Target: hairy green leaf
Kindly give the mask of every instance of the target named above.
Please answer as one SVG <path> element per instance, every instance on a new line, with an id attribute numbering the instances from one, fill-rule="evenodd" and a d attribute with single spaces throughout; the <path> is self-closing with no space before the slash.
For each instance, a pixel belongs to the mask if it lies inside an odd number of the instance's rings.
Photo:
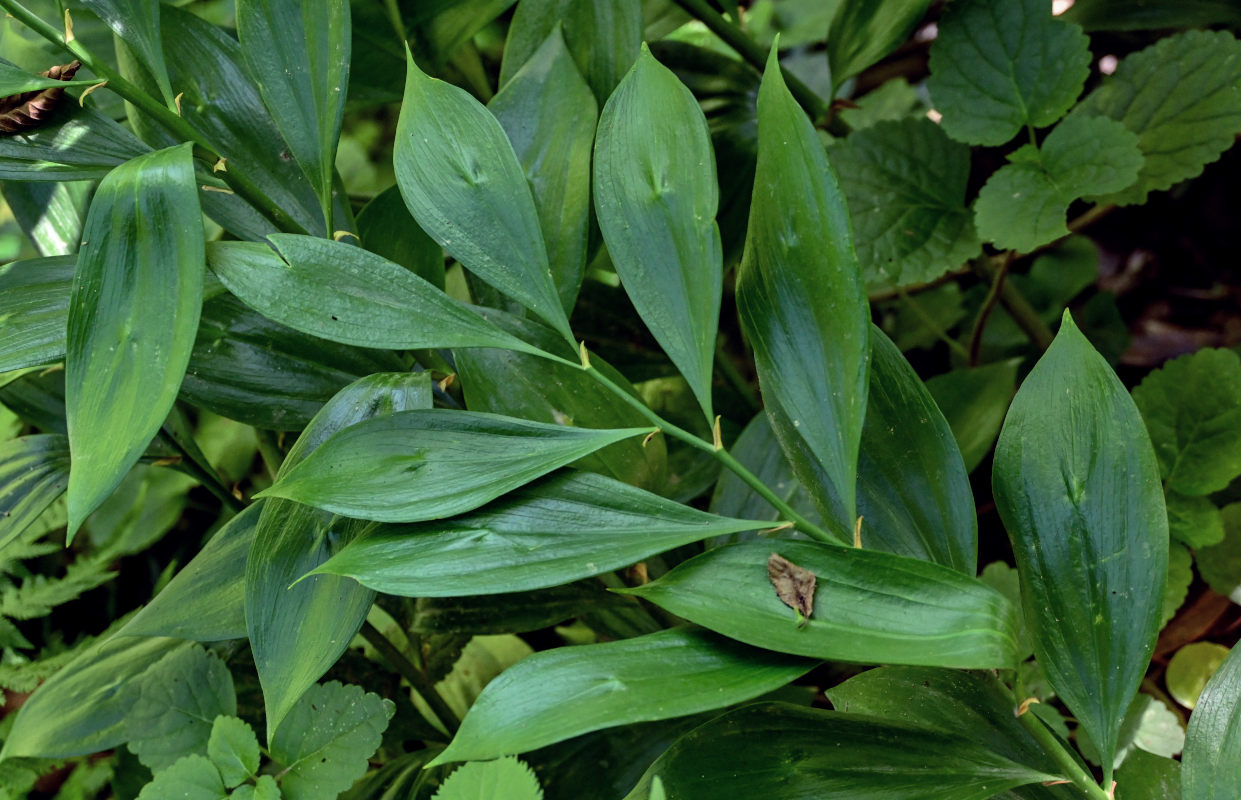
<path id="1" fill-rule="evenodd" d="M 214 720 L 218 715 L 236 715 L 236 698 L 231 675 L 226 665 L 214 654 L 196 645 L 169 653 L 145 671 L 138 682 L 126 714 L 125 727 L 129 749 L 154 773 L 172 766 L 182 755 L 206 751 Z"/>

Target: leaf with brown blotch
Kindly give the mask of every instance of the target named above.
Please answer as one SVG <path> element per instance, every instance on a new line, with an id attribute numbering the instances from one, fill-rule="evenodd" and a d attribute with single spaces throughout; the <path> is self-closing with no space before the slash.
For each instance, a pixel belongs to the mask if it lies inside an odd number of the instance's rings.
<path id="1" fill-rule="evenodd" d="M 799 614 L 799 624 L 805 624 L 809 619 L 813 611 L 816 577 L 814 573 L 796 565 L 776 553 L 771 553 L 767 565 L 769 578 L 780 600 Z"/>
<path id="2" fill-rule="evenodd" d="M 0 98 L 0 133 L 13 134 L 36 128 L 55 110 L 63 94 L 63 88 L 52 87 L 45 89 L 31 91 Z M 54 66 L 39 75 L 63 81 L 72 80 L 78 69 L 82 66 L 80 61 L 74 61 L 68 64 Z"/>

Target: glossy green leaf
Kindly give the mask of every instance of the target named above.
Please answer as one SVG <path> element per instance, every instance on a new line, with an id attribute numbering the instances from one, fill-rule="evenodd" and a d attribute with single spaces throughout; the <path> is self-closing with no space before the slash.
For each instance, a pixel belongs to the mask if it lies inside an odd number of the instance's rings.
<path id="1" fill-rule="evenodd" d="M 1136 136 L 1117 121 L 1075 114 L 1057 125 L 1038 148 L 1028 144 L 1008 155 L 1010 163 L 993 174 L 981 190 L 975 205 L 975 220 L 980 236 L 998 247 L 1025 253 L 1070 233 L 1065 218 L 1070 203 L 1082 196 L 1106 194 L 1124 189 L 1136 180 L 1143 161 Z"/>
<path id="2" fill-rule="evenodd" d="M 502 673 L 486 687 L 465 718 L 449 746 L 432 764 L 485 759 L 523 752 L 606 727 L 698 713 L 751 699 L 799 678 L 816 664 L 812 661 L 750 648 L 708 632 L 683 627 L 621 641 L 555 649 L 530 656 Z"/>
<path id="3" fill-rule="evenodd" d="M 1198 549 L 1195 554 L 1195 560 L 1198 572 L 1208 585 L 1217 592 L 1229 596 L 1235 603 L 1241 603 L 1241 503 L 1232 503 L 1221 509 L 1225 535 L 1223 540 L 1218 544 Z"/>
<path id="4" fill-rule="evenodd" d="M 1051 6 L 1041 0 L 957 0 L 944 14 L 930 52 L 931 77 L 928 85 L 935 108 L 943 114 L 942 127 L 953 138 L 970 144 L 999 145 L 1011 140 L 1023 127 L 1040 128 L 1057 121 L 1077 99 L 1088 76 L 1091 57 L 1087 38 L 1078 26 L 1052 16 Z"/>
<path id="5" fill-rule="evenodd" d="M 70 289 L 77 260 L 75 256 L 54 256 L 12 262 L 0 268 L 0 372 L 52 363 L 64 357 Z"/>
<path id="6" fill-rule="evenodd" d="M 535 204 L 521 165 L 501 125 L 491 113 L 464 90 L 424 74 L 410 58 L 394 153 L 394 163 L 398 186 L 411 213 L 423 229 L 466 268 L 498 290 L 534 311 L 568 339 L 573 339 L 551 271 Z"/>
<path id="7" fill-rule="evenodd" d="M 399 187 L 392 186 L 370 201 L 357 216 L 357 226 L 362 245 L 366 250 L 401 265 L 438 289 L 444 289 L 444 254 L 442 248 L 423 231 L 409 213 L 399 192 Z"/>
<path id="8" fill-rule="evenodd" d="M 968 472 L 972 472 L 990 451 L 1000 431 L 1004 417 L 1016 387 L 1017 361 L 1011 360 L 965 370 L 956 370 L 933 377 L 926 382 L 926 387 L 949 423 L 963 457 Z"/>
<path id="9" fill-rule="evenodd" d="M 551 588 L 505 593 L 450 597 L 418 597 L 409 630 L 425 634 L 462 633 L 485 635 L 528 632 L 551 627 L 596 608 L 613 608 L 626 604 L 626 600 L 606 591 L 599 582 L 589 579 Z"/>
<path id="10" fill-rule="evenodd" d="M 1160 30 L 1209 26 L 1219 24 L 1241 26 L 1241 8 L 1230 0 L 1143 0 L 1136 2 L 1129 0 L 1077 0 L 1064 15 L 1088 31 L 1103 30 Z"/>
<path id="11" fill-rule="evenodd" d="M 0 549 L 12 541 L 44 512 L 66 490 L 69 473 L 69 443 L 65 437 L 57 434 L 41 434 L 21 437 L 0 443 Z"/>
<path id="12" fill-rule="evenodd" d="M 398 413 L 360 423 L 333 436 L 304 461 L 280 477 L 263 495 L 288 498 L 339 514 L 388 522 L 410 522 L 441 518 L 466 512 L 611 443 L 652 432 L 651 428 L 585 429 L 546 424 L 482 413 L 433 409 Z"/>
<path id="13" fill-rule="evenodd" d="M 1226 800 L 1241 794 L 1241 770 L 1236 769 L 1241 760 L 1241 647 L 1234 646 L 1229 656 L 1207 684 L 1190 718 L 1182 764 L 1182 787 L 1185 800 Z"/>
<path id="14" fill-rule="evenodd" d="M 362 624 L 374 600 L 373 592 L 353 581 L 329 575 L 297 580 L 317 567 L 357 534 L 362 524 L 311 507 L 272 497 L 265 502 L 245 564 L 245 617 L 253 655 L 264 694 L 269 742 L 305 692 L 336 662 Z M 277 475 L 278 482 L 310 461 L 334 435 L 370 421 L 415 409 L 428 409 L 432 401 L 429 374 L 380 373 L 358 380 L 339 392 L 315 417 L 288 454 Z"/>
<path id="15" fill-rule="evenodd" d="M 0 97 L 53 88 L 60 88 L 100 83 L 97 79 L 81 79 L 65 81 L 58 78 L 43 76 L 27 72 L 5 61 L 0 60 Z"/>
<path id="16" fill-rule="evenodd" d="M 553 278 L 566 312 L 572 309 L 584 274 L 591 205 L 590 166 L 598 109 L 594 97 L 565 46 L 560 29 L 554 30 L 518 73 L 487 103 L 509 138 L 530 185 L 547 251 Z"/>
<path id="17" fill-rule="evenodd" d="M 82 0 L 82 5 L 99 16 L 108 27 L 141 57 L 144 67 L 155 81 L 166 104 L 173 105 L 174 94 L 171 86 L 161 38 L 159 0 Z"/>
<path id="18" fill-rule="evenodd" d="M 1184 495 L 1203 495 L 1223 489 L 1241 473 L 1241 357 L 1231 350 L 1207 348 L 1166 362 L 1161 368 L 1148 374 L 1133 391 L 1133 398 L 1141 412 L 1158 458 L 1161 474 L 1169 489 Z"/>
<path id="19" fill-rule="evenodd" d="M 225 785 L 231 788 L 256 775 L 260 762 L 260 747 L 253 729 L 245 722 L 235 717 L 221 715 L 214 718 L 207 743 L 207 752 L 210 759 L 217 768 Z"/>
<path id="20" fill-rule="evenodd" d="M 525 763 L 512 757 L 485 762 L 466 763 L 454 771 L 435 794 L 433 800 L 543 800 L 542 790 L 535 775 Z"/>
<path id="21" fill-rule="evenodd" d="M 1182 800 L 1181 785 L 1181 763 L 1172 759 L 1146 753 L 1142 751 L 1135 751 L 1116 772 L 1116 800 Z"/>
<path id="22" fill-rule="evenodd" d="M 798 541 L 756 541 L 714 549 L 681 564 L 654 582 L 623 591 L 642 597 L 683 618 L 750 645 L 793 654 L 838 661 L 972 668 L 1010 668 L 1017 651 L 1015 610 L 1002 595 L 977 580 L 944 566 L 877 551 Z M 817 576 L 811 617 L 800 626 L 792 610 L 779 599 L 768 577 L 767 560 L 773 552 Z"/>
<path id="23" fill-rule="evenodd" d="M 796 510 L 817 523 L 821 521 L 807 490 L 796 480 L 791 467 L 773 432 L 769 417 L 761 411 L 749 422 L 729 449 L 730 454 L 769 488 Z M 710 511 L 725 516 L 759 520 L 774 521 L 780 518 L 778 510 L 733 472 L 726 470 L 721 473 L 712 496 Z M 748 538 L 743 535 L 729 537 L 730 541 Z M 791 530 L 788 535 L 803 536 Z"/>
<path id="24" fill-rule="evenodd" d="M 1195 708 L 1205 686 L 1229 655 L 1229 648 L 1213 642 L 1199 641 L 1189 643 L 1176 651 L 1168 663 L 1165 678 L 1169 694 L 1181 705 L 1191 710 Z"/>
<path id="25" fill-rule="evenodd" d="M 713 536 L 762 527 L 764 523 L 714 516 L 594 474 L 567 472 L 523 488 L 471 514 L 441 521 L 399 526 L 385 525 L 373 528 L 343 549 L 315 572 L 348 576 L 383 593 L 416 597 L 455 596 L 521 591 L 559 585 L 623 567 L 665 550 Z M 492 476 L 499 464 L 493 461 Z"/>
<path id="26" fill-rule="evenodd" d="M 230 291 L 265 316 L 304 333 L 345 344 L 387 349 L 486 346 L 538 351 L 480 319 L 474 312 L 402 266 L 352 245 L 314 237 L 275 233 L 270 237 L 280 254 L 259 243 L 214 243 L 208 249 L 210 267 Z"/>
<path id="27" fill-rule="evenodd" d="M 70 537 L 118 484 L 158 431 L 173 404 L 193 346 L 201 307 L 204 266 L 203 228 L 189 143 L 134 159 L 111 172 L 97 190 L 87 220 L 77 264 L 68 318 L 66 366 L 66 417 L 73 462 L 68 491 Z"/>
<path id="28" fill-rule="evenodd" d="M 74 254 L 78 249 L 90 199 L 95 185 L 90 181 L 45 182 L 41 181 L 0 181 L 0 194 L 24 232 L 41 256 L 48 257 Z"/>
<path id="29" fill-rule="evenodd" d="M 236 697 L 232 677 L 227 666 L 214 654 L 196 645 L 169 653 L 144 672 L 131 698 L 125 721 L 127 745 L 143 764 L 155 772 L 169 767 L 186 753 L 205 752 L 212 729 L 212 721 L 219 715 L 235 715 Z"/>
<path id="30" fill-rule="evenodd" d="M 924 16 L 930 4 L 929 0 L 882 0 L 878 2 L 844 2 L 833 18 L 828 35 L 828 59 L 831 78 L 834 88 L 839 86 L 847 79 L 882 59 L 904 42 Z"/>
<path id="31" fill-rule="evenodd" d="M 1223 541 L 1225 534 L 1222 516 L 1218 507 L 1207 497 L 1189 497 L 1167 490 L 1165 497 L 1169 523 L 1169 531 L 1172 538 L 1194 548 L 1207 547 L 1218 544 Z M 1135 401 L 1142 402 L 1135 392 Z"/>
<path id="32" fill-rule="evenodd" d="M 981 246 L 965 201 L 970 166 L 969 147 L 949 139 L 940 127 L 924 117 L 879 123 L 851 135 L 830 151 L 848 197 L 858 255 L 867 283 L 898 286 L 929 282 L 980 254 Z M 868 6 L 858 2 L 845 8 Z"/>
<path id="33" fill-rule="evenodd" d="M 332 212 L 333 170 L 343 113 L 350 66 L 351 26 L 350 3 L 328 0 L 238 0 L 236 11 L 238 35 L 245 63 L 292 156 L 301 167 L 319 197 L 327 231 L 333 230 Z"/>
<path id="34" fill-rule="evenodd" d="M 728 791 L 739 797 L 762 797 L 768 800 L 882 800 L 917 797 L 921 800 L 986 800 L 1006 789 L 1056 777 L 1020 765 L 986 747 L 955 736 L 917 726 L 854 715 L 774 703 L 747 706 L 717 718 L 682 737 L 653 764 L 626 800 L 646 800 L 654 777 L 660 777 L 668 800 L 706 800 L 719 797 L 720 775 L 728 775 Z"/>
<path id="35" fill-rule="evenodd" d="M 825 516 L 854 517 L 857 458 L 865 410 L 870 350 L 868 308 L 853 247 L 844 197 L 817 134 L 785 86 L 774 48 L 759 93 L 759 154 L 744 257 L 737 279 L 737 306 L 743 329 L 753 350 L 765 403 L 777 435 L 799 479 L 811 492 Z"/>
<path id="36" fill-rule="evenodd" d="M 161 798 L 176 797 L 180 800 L 224 800 L 228 796 L 218 771 L 208 758 L 199 754 L 191 754 L 183 757 L 171 766 L 153 777 L 152 781 L 146 785 L 138 796 L 138 800 L 161 800 Z"/>
<path id="37" fill-rule="evenodd" d="M 20 134 L 0 137 L 0 180 L 74 180 L 103 178 L 113 167 L 149 152 L 150 148 L 137 139 L 129 130 L 95 109 L 67 102 L 42 127 Z"/>
<path id="38" fill-rule="evenodd" d="M 516 0 L 433 0 L 403 7 L 411 41 L 410 45 L 420 62 L 425 61 L 430 71 L 437 72 L 453 57 L 457 50 L 511 6 Z"/>
<path id="39" fill-rule="evenodd" d="M 1138 181 L 1132 187 L 1101 199 L 1123 205 L 1145 202 L 1150 191 L 1161 191 L 1198 174 L 1234 143 L 1236 134 L 1241 133 L 1241 43 L 1228 31 L 1188 31 L 1161 39 L 1149 47 L 1124 58 L 1111 76 L 1076 108 L 1073 115 L 1105 116 L 1119 121 L 1139 137 L 1139 146 L 1145 159 Z"/>
<path id="40" fill-rule="evenodd" d="M 1160 620 L 1167 569 L 1167 520 L 1155 457 L 1136 407 L 1110 366 L 1089 344 L 1066 311 L 1057 337 L 1024 382 L 1010 408 L 996 450 L 993 483 L 997 507 L 1012 540 L 1022 584 L 1026 617 L 1033 633 L 1038 660 L 1059 697 L 1098 746 L 1108 778 L 1121 720 L 1146 670 Z"/>

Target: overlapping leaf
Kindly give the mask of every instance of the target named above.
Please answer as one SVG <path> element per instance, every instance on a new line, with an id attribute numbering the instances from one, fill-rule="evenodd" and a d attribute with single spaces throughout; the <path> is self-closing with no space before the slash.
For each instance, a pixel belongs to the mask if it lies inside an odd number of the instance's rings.
<path id="1" fill-rule="evenodd" d="M 162 43 L 160 25 L 160 0 L 82 0 L 82 5 L 99 16 L 116 36 L 122 38 L 141 58 L 145 68 L 157 84 L 166 103 L 173 104 L 174 98 Z"/>
<path id="2" fill-rule="evenodd" d="M 151 151 L 148 147 L 135 137 L 130 131 L 95 109 L 68 103 L 42 127 L 12 136 L 0 136 L 0 180 L 76 180 L 101 178 L 117 165 Z"/>
<path id="3" fill-rule="evenodd" d="M 1230 654 L 1204 689 L 1190 719 L 1183 758 L 1182 783 L 1184 800 L 1224 800 L 1241 792 L 1241 773 L 1235 767 L 1241 760 L 1241 647 L 1234 646 Z"/>
<path id="4" fill-rule="evenodd" d="M 0 444 L 0 549 L 18 536 L 32 523 L 64 492 L 67 487 L 70 461 L 68 439 L 58 434 L 40 434 L 16 438 Z"/>
<path id="5" fill-rule="evenodd" d="M 70 289 L 76 264 L 76 256 L 53 256 L 48 258 L 15 261 L 0 268 L 0 372 L 51 363 L 64 357 Z"/>
<path id="6" fill-rule="evenodd" d="M 205 752 L 212 729 L 212 721 L 219 715 L 236 714 L 236 699 L 232 677 L 226 665 L 215 655 L 197 645 L 170 652 L 144 672 L 131 696 L 125 723 L 129 749 L 153 772 L 170 766 L 186 753 Z"/>
<path id="7" fill-rule="evenodd" d="M 845 3 L 833 17 L 828 36 L 828 59 L 832 83 L 836 89 L 847 79 L 877 62 L 905 41 L 927 11 L 929 0 L 884 0 L 870 3 Z"/>

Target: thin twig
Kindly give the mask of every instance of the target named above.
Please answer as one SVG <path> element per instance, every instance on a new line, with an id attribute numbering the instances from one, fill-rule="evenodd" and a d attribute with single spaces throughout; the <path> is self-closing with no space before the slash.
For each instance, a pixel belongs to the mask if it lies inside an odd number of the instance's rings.
<path id="1" fill-rule="evenodd" d="M 450 735 L 456 732 L 460 726 L 460 719 L 438 692 L 428 676 L 414 665 L 388 638 L 368 621 L 364 621 L 360 633 L 389 663 L 395 670 L 405 678 L 431 709 Z"/>
<path id="2" fill-rule="evenodd" d="M 995 272 L 990 287 L 983 303 L 980 308 L 971 333 L 968 357 L 968 362 L 970 367 L 978 366 L 982 341 L 986 325 L 993 310 L 999 299 L 1000 293 L 1005 283 L 1008 271 L 1016 254 L 1012 251 L 1008 251 L 1003 258 L 999 267 Z"/>

